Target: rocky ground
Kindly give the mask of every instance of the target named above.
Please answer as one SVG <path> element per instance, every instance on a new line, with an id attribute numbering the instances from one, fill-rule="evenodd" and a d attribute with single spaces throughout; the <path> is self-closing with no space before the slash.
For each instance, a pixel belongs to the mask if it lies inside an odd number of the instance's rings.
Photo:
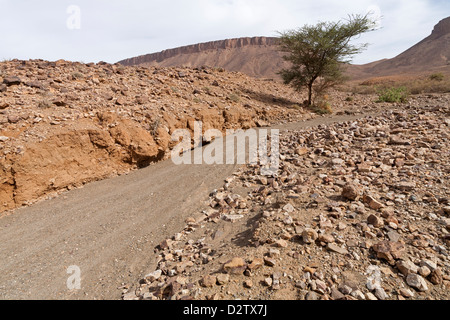
<path id="1" fill-rule="evenodd" d="M 244 166 L 226 181 L 222 189 L 213 191 L 202 212 L 193 212 L 184 229 L 154 248 L 159 255 L 158 268 L 149 271 L 138 284 L 123 285 L 123 299 L 445 299 L 449 298 L 450 268 L 448 256 L 450 199 L 448 179 L 449 171 L 449 135 L 450 95 L 426 95 L 413 97 L 406 105 L 377 104 L 375 96 L 333 92 L 328 99 L 331 106 L 338 115 L 373 114 L 361 120 L 322 126 L 305 130 L 283 132 L 281 138 L 281 169 L 276 177 L 260 176 L 260 166 Z M 186 128 L 192 131 L 194 120 L 203 121 L 204 130 L 215 128 L 220 130 L 257 127 L 304 120 L 321 116 L 300 106 L 305 97 L 276 82 L 253 79 L 242 74 L 209 68 L 152 68 L 37 60 L 25 61 L 14 60 L 0 62 L 0 213 L 9 214 L 14 209 L 83 185 L 89 182 L 125 173 L 168 158 L 175 142 L 170 139 L 175 129 Z"/>
<path id="2" fill-rule="evenodd" d="M 149 271 L 138 284 L 130 284 L 123 287 L 123 299 L 187 299 L 210 300 L 218 299 L 347 300 L 445 300 L 450 298 L 450 186 L 449 182 L 450 164 L 450 95 L 416 97 L 407 105 L 386 108 L 379 114 L 352 121 L 298 131 L 281 132 L 281 168 L 276 177 L 260 176 L 260 165 L 245 165 L 227 179 L 223 187 L 212 192 L 202 212 L 193 213 L 183 230 L 159 244 L 155 249 L 159 256 L 157 269 Z"/>
<path id="3" fill-rule="evenodd" d="M 0 62 L 0 212 L 4 212 L 82 185 L 88 182 L 125 173 L 163 159 L 167 159 L 174 144 L 170 138 L 174 130 L 181 128 L 193 129 L 193 120 L 204 121 L 204 130 L 212 128 L 223 130 L 235 128 L 246 128 L 310 118 L 313 114 L 298 107 L 297 103 L 303 101 L 303 97 L 286 87 L 274 82 L 253 79 L 239 73 L 230 73 L 220 69 L 204 68 L 192 69 L 128 67 L 103 63 L 90 64 L 62 61 L 51 62 L 40 60 L 21 61 L 12 60 Z"/>

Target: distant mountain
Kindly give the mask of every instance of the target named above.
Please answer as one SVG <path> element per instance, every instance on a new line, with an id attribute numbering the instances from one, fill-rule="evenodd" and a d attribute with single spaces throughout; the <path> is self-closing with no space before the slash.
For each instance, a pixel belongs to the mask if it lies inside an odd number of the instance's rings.
<path id="1" fill-rule="evenodd" d="M 440 71 L 450 73 L 450 17 L 440 21 L 433 29 L 432 34 L 401 54 L 391 59 L 387 59 L 375 62 L 370 64 L 350 67 L 348 72 L 355 78 L 364 78 L 376 76 L 386 76 L 402 74 L 416 74 L 436 72 Z"/>
<path id="2" fill-rule="evenodd" d="M 279 78 L 277 72 L 288 64 L 282 59 L 283 53 L 278 51 L 277 38 L 269 37 L 254 37 L 252 38 L 241 38 L 203 43 L 171 49 L 156 53 L 136 57 L 120 61 L 124 65 L 142 65 L 166 67 L 184 66 L 189 67 L 199 67 L 203 66 L 220 67 L 230 71 L 238 71 L 254 77 L 263 78 Z M 354 79 L 359 79 L 404 74 L 420 74 L 440 71 L 450 73 L 450 17 L 440 21 L 434 28 L 431 35 L 409 49 L 394 58 L 382 60 L 363 65 L 350 65 L 347 69 L 348 75 Z"/>
<path id="3" fill-rule="evenodd" d="M 240 38 L 209 42 L 186 46 L 124 60 L 119 62 L 124 65 L 142 65 L 166 67 L 184 66 L 189 67 L 199 67 L 203 66 L 220 67 L 230 71 L 238 71 L 257 78 L 273 78 L 278 77 L 276 73 L 286 64 L 282 59 L 282 54 L 277 49 L 277 38 L 267 37 L 254 37 L 252 38 Z"/>

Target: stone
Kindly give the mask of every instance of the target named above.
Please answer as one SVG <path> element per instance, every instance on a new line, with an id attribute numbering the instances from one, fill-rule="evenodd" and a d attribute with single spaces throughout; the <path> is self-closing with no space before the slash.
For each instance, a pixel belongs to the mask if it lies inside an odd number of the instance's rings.
<path id="1" fill-rule="evenodd" d="M 264 258 L 265 265 L 272 267 L 274 267 L 276 265 L 276 261 L 274 259 L 267 257 Z"/>
<path id="2" fill-rule="evenodd" d="M 25 82 L 24 84 L 29 87 L 44 90 L 42 89 L 46 89 L 45 88 L 44 84 L 38 81 L 28 81 L 30 82 Z"/>
<path id="3" fill-rule="evenodd" d="M 409 274 L 417 274 L 419 270 L 419 266 L 418 268 L 413 262 L 409 261 L 405 261 L 401 260 L 403 261 L 398 261 L 396 264 L 397 269 L 404 275 L 406 276 Z"/>
<path id="4" fill-rule="evenodd" d="M 410 298 L 414 297 L 414 295 L 413 291 L 412 291 L 408 289 L 403 288 L 399 290 L 399 292 L 402 296 L 406 298 Z"/>
<path id="5" fill-rule="evenodd" d="M 350 295 L 353 291 L 353 289 L 349 286 L 345 284 L 343 284 L 338 287 L 340 288 L 338 288 L 341 293 L 345 295 Z"/>
<path id="6" fill-rule="evenodd" d="M 280 250 L 274 248 L 270 248 L 268 254 L 269 257 L 272 258 L 276 258 L 280 256 L 281 254 Z"/>
<path id="7" fill-rule="evenodd" d="M 251 280 L 247 280 L 245 281 L 244 282 L 244 287 L 250 289 L 253 287 L 253 281 Z"/>
<path id="8" fill-rule="evenodd" d="M 9 140 L 9 137 L 4 136 L 0 136 L 0 142 L 5 142 Z"/>
<path id="9" fill-rule="evenodd" d="M 308 293 L 305 298 L 308 301 L 314 301 L 319 300 L 319 298 L 318 294 L 312 291 L 308 292 Z"/>
<path id="10" fill-rule="evenodd" d="M 345 297 L 345 295 L 340 292 L 337 288 L 332 288 L 331 291 L 331 296 L 333 300 L 343 300 Z"/>
<path id="11" fill-rule="evenodd" d="M 302 236 L 303 242 L 305 242 L 307 244 L 311 244 L 315 242 L 318 238 L 318 234 L 315 230 L 308 228 L 303 231 Z"/>
<path id="12" fill-rule="evenodd" d="M 387 300 L 389 297 L 383 288 L 379 287 L 375 289 L 374 295 L 380 300 Z"/>
<path id="13" fill-rule="evenodd" d="M 279 240 L 278 239 L 275 243 L 275 246 L 281 248 L 286 248 L 288 245 L 287 241 L 286 241 L 282 239 Z"/>
<path id="14" fill-rule="evenodd" d="M 236 257 L 224 264 L 223 268 L 228 274 L 237 275 L 243 274 L 248 265 L 246 263 L 242 258 Z"/>
<path id="15" fill-rule="evenodd" d="M 215 278 L 217 278 L 217 282 L 219 285 L 223 285 L 227 284 L 230 280 L 230 278 L 228 274 L 220 274 Z"/>
<path id="16" fill-rule="evenodd" d="M 431 274 L 431 270 L 427 267 L 425 266 L 423 266 L 419 268 L 419 272 L 418 272 L 422 277 L 426 278 Z"/>
<path id="17" fill-rule="evenodd" d="M 376 228 L 380 228 L 380 227 L 384 226 L 384 222 L 383 219 L 373 214 L 369 216 L 367 220 L 368 224 L 370 224 Z"/>
<path id="18" fill-rule="evenodd" d="M 265 286 L 271 287 L 273 283 L 273 279 L 270 277 L 266 277 L 268 278 L 265 278 L 263 282 Z"/>
<path id="19" fill-rule="evenodd" d="M 387 235 L 390 241 L 394 242 L 398 242 L 401 238 L 400 234 L 395 231 L 389 231 Z"/>
<path id="20" fill-rule="evenodd" d="M 244 215 L 228 215 L 224 214 L 223 216 L 223 220 L 234 223 L 235 222 L 236 222 L 244 218 Z"/>
<path id="21" fill-rule="evenodd" d="M 429 290 L 426 282 L 424 278 L 419 275 L 415 274 L 410 274 L 406 277 L 406 281 L 408 285 L 418 290 L 419 291 L 424 292 Z"/>
<path id="22" fill-rule="evenodd" d="M 214 287 L 217 281 L 217 280 L 216 276 L 211 275 L 207 275 L 202 278 L 201 283 L 202 286 L 208 288 Z"/>
<path id="23" fill-rule="evenodd" d="M 357 299 L 362 301 L 365 300 L 366 300 L 366 296 L 359 290 L 356 290 L 351 293 L 351 296 Z"/>
<path id="24" fill-rule="evenodd" d="M 127 293 L 123 295 L 122 299 L 125 301 L 139 300 L 139 296 L 138 298 L 134 292 L 129 292 L 131 293 Z"/>
<path id="25" fill-rule="evenodd" d="M 20 85 L 22 82 L 20 78 L 15 76 L 11 76 L 3 79 L 3 84 L 4 84 L 9 87 L 10 86 L 16 85 Z"/>
<path id="26" fill-rule="evenodd" d="M 439 285 L 443 283 L 443 277 L 441 269 L 437 268 L 431 274 L 430 281 L 435 285 Z"/>
<path id="27" fill-rule="evenodd" d="M 333 235 L 327 234 L 322 234 L 324 235 L 319 235 L 318 241 L 319 240 L 320 242 L 329 243 L 334 243 L 335 241 L 335 239 Z"/>
<path id="28" fill-rule="evenodd" d="M 9 115 L 8 118 L 8 122 L 12 124 L 18 123 L 20 120 L 21 119 L 17 116 L 13 115 Z"/>
<path id="29" fill-rule="evenodd" d="M 372 301 L 376 301 L 378 300 L 376 296 L 370 292 L 369 292 L 365 294 L 366 300 Z"/>
<path id="30" fill-rule="evenodd" d="M 394 187 L 399 190 L 404 191 L 411 191 L 415 189 L 416 187 L 416 183 L 414 182 L 398 182 Z"/>
<path id="31" fill-rule="evenodd" d="M 420 266 L 423 267 L 427 267 L 431 272 L 432 270 L 432 272 L 438 268 L 437 264 L 435 262 L 428 260 L 423 260 L 420 262 Z"/>
<path id="32" fill-rule="evenodd" d="M 347 249 L 341 247 L 333 243 L 328 243 L 327 248 L 330 251 L 340 254 L 345 255 L 349 253 Z"/>
<path id="33" fill-rule="evenodd" d="M 304 147 L 300 147 L 298 148 L 297 148 L 295 152 L 296 152 L 297 155 L 302 156 L 308 154 L 309 150 L 308 152 L 308 148 Z"/>
<path id="34" fill-rule="evenodd" d="M 157 270 L 153 272 L 149 274 L 147 274 L 144 278 L 144 280 L 150 283 L 151 283 L 157 280 L 161 277 L 162 273 L 162 270 Z"/>
<path id="35" fill-rule="evenodd" d="M 399 242 L 383 241 L 376 244 L 372 247 L 373 249 L 377 254 L 378 258 L 387 260 L 389 264 L 394 265 L 396 260 L 397 260 L 401 259 L 405 251 L 405 245 Z"/>
<path id="36" fill-rule="evenodd" d="M 164 241 L 160 243 L 159 247 L 161 250 L 165 250 L 171 248 L 172 244 L 173 246 L 174 241 L 170 239 L 168 239 L 164 240 Z"/>
<path id="37" fill-rule="evenodd" d="M 0 93 L 6 92 L 7 90 L 7 86 L 4 84 L 0 84 Z"/>
<path id="38" fill-rule="evenodd" d="M 360 190 L 353 184 L 348 184 L 344 186 L 341 196 L 349 200 L 355 201 L 359 196 L 360 194 Z"/>
<path id="39" fill-rule="evenodd" d="M 291 213 L 295 211 L 295 208 L 291 205 L 293 204 L 288 203 L 290 204 L 285 205 L 283 208 L 283 210 L 287 212 L 287 213 Z"/>
<path id="40" fill-rule="evenodd" d="M 371 172 L 373 168 L 374 167 L 365 163 L 364 163 L 357 165 L 358 172 L 365 173 Z"/>
<path id="41" fill-rule="evenodd" d="M 363 199 L 364 203 L 368 205 L 371 209 L 376 210 L 382 209 L 383 205 L 373 197 L 371 195 L 365 194 L 363 197 Z"/>
<path id="42" fill-rule="evenodd" d="M 411 142 L 408 140 L 400 138 L 402 137 L 396 136 L 392 136 L 389 141 L 389 145 L 402 145 L 407 146 L 411 145 Z"/>
<path id="43" fill-rule="evenodd" d="M 264 264 L 264 260 L 260 258 L 256 258 L 258 259 L 254 259 L 251 264 L 248 265 L 248 269 L 251 271 L 257 270 L 257 269 L 261 268 Z"/>

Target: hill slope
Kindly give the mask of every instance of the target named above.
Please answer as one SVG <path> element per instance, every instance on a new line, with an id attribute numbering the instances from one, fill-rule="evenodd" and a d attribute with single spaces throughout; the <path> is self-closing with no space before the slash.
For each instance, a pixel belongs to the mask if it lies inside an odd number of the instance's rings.
<path id="1" fill-rule="evenodd" d="M 364 78 L 369 75 L 376 76 L 386 76 L 400 74 L 411 74 L 438 71 L 450 73 L 450 17 L 440 21 L 433 29 L 432 34 L 401 54 L 391 59 L 387 59 L 361 66 L 352 66 L 349 71 L 353 75 L 359 78 Z"/>
<path id="2" fill-rule="evenodd" d="M 277 78 L 276 72 L 282 68 L 285 63 L 282 59 L 282 53 L 277 51 L 276 38 L 264 37 L 255 37 L 251 38 L 246 38 L 230 39 L 203 43 L 171 49 L 156 53 L 135 57 L 118 62 L 126 66 L 135 65 L 141 65 L 165 67 L 174 67 L 178 66 L 189 67 L 195 67 L 208 66 L 224 68 L 229 71 L 233 71 L 242 72 L 250 76 L 260 78 Z"/>
<path id="3" fill-rule="evenodd" d="M 264 78 L 278 78 L 277 72 L 287 63 L 282 60 L 282 53 L 277 51 L 276 38 L 264 37 L 231 39 L 204 43 L 167 50 L 124 60 L 118 62 L 124 65 L 142 65 L 166 67 L 182 66 L 189 67 L 200 67 L 204 65 L 223 68 L 230 71 L 239 71 L 253 77 Z M 363 65 L 350 65 L 347 71 L 352 78 L 357 79 L 403 74 L 416 74 L 435 71 L 450 73 L 450 17 L 440 21 L 435 27 L 431 35 L 396 57 L 391 59 L 385 59 Z"/>

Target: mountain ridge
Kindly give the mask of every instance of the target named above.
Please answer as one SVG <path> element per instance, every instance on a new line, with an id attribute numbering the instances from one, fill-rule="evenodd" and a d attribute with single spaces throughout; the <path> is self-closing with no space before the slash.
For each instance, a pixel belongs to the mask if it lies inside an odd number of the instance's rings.
<path id="1" fill-rule="evenodd" d="M 175 48 L 122 60 L 118 63 L 128 66 L 137 65 L 164 67 L 188 67 L 192 68 L 206 66 L 223 68 L 229 71 L 241 72 L 253 77 L 279 79 L 278 71 L 288 66 L 287 62 L 283 60 L 283 53 L 278 50 L 276 37 L 257 36 L 222 40 L 207 42 Z M 355 80 L 405 74 L 422 74 L 428 72 L 439 72 L 450 73 L 450 16 L 439 21 L 434 27 L 430 35 L 394 58 L 381 60 L 362 65 L 349 65 L 346 69 L 347 76 Z"/>

